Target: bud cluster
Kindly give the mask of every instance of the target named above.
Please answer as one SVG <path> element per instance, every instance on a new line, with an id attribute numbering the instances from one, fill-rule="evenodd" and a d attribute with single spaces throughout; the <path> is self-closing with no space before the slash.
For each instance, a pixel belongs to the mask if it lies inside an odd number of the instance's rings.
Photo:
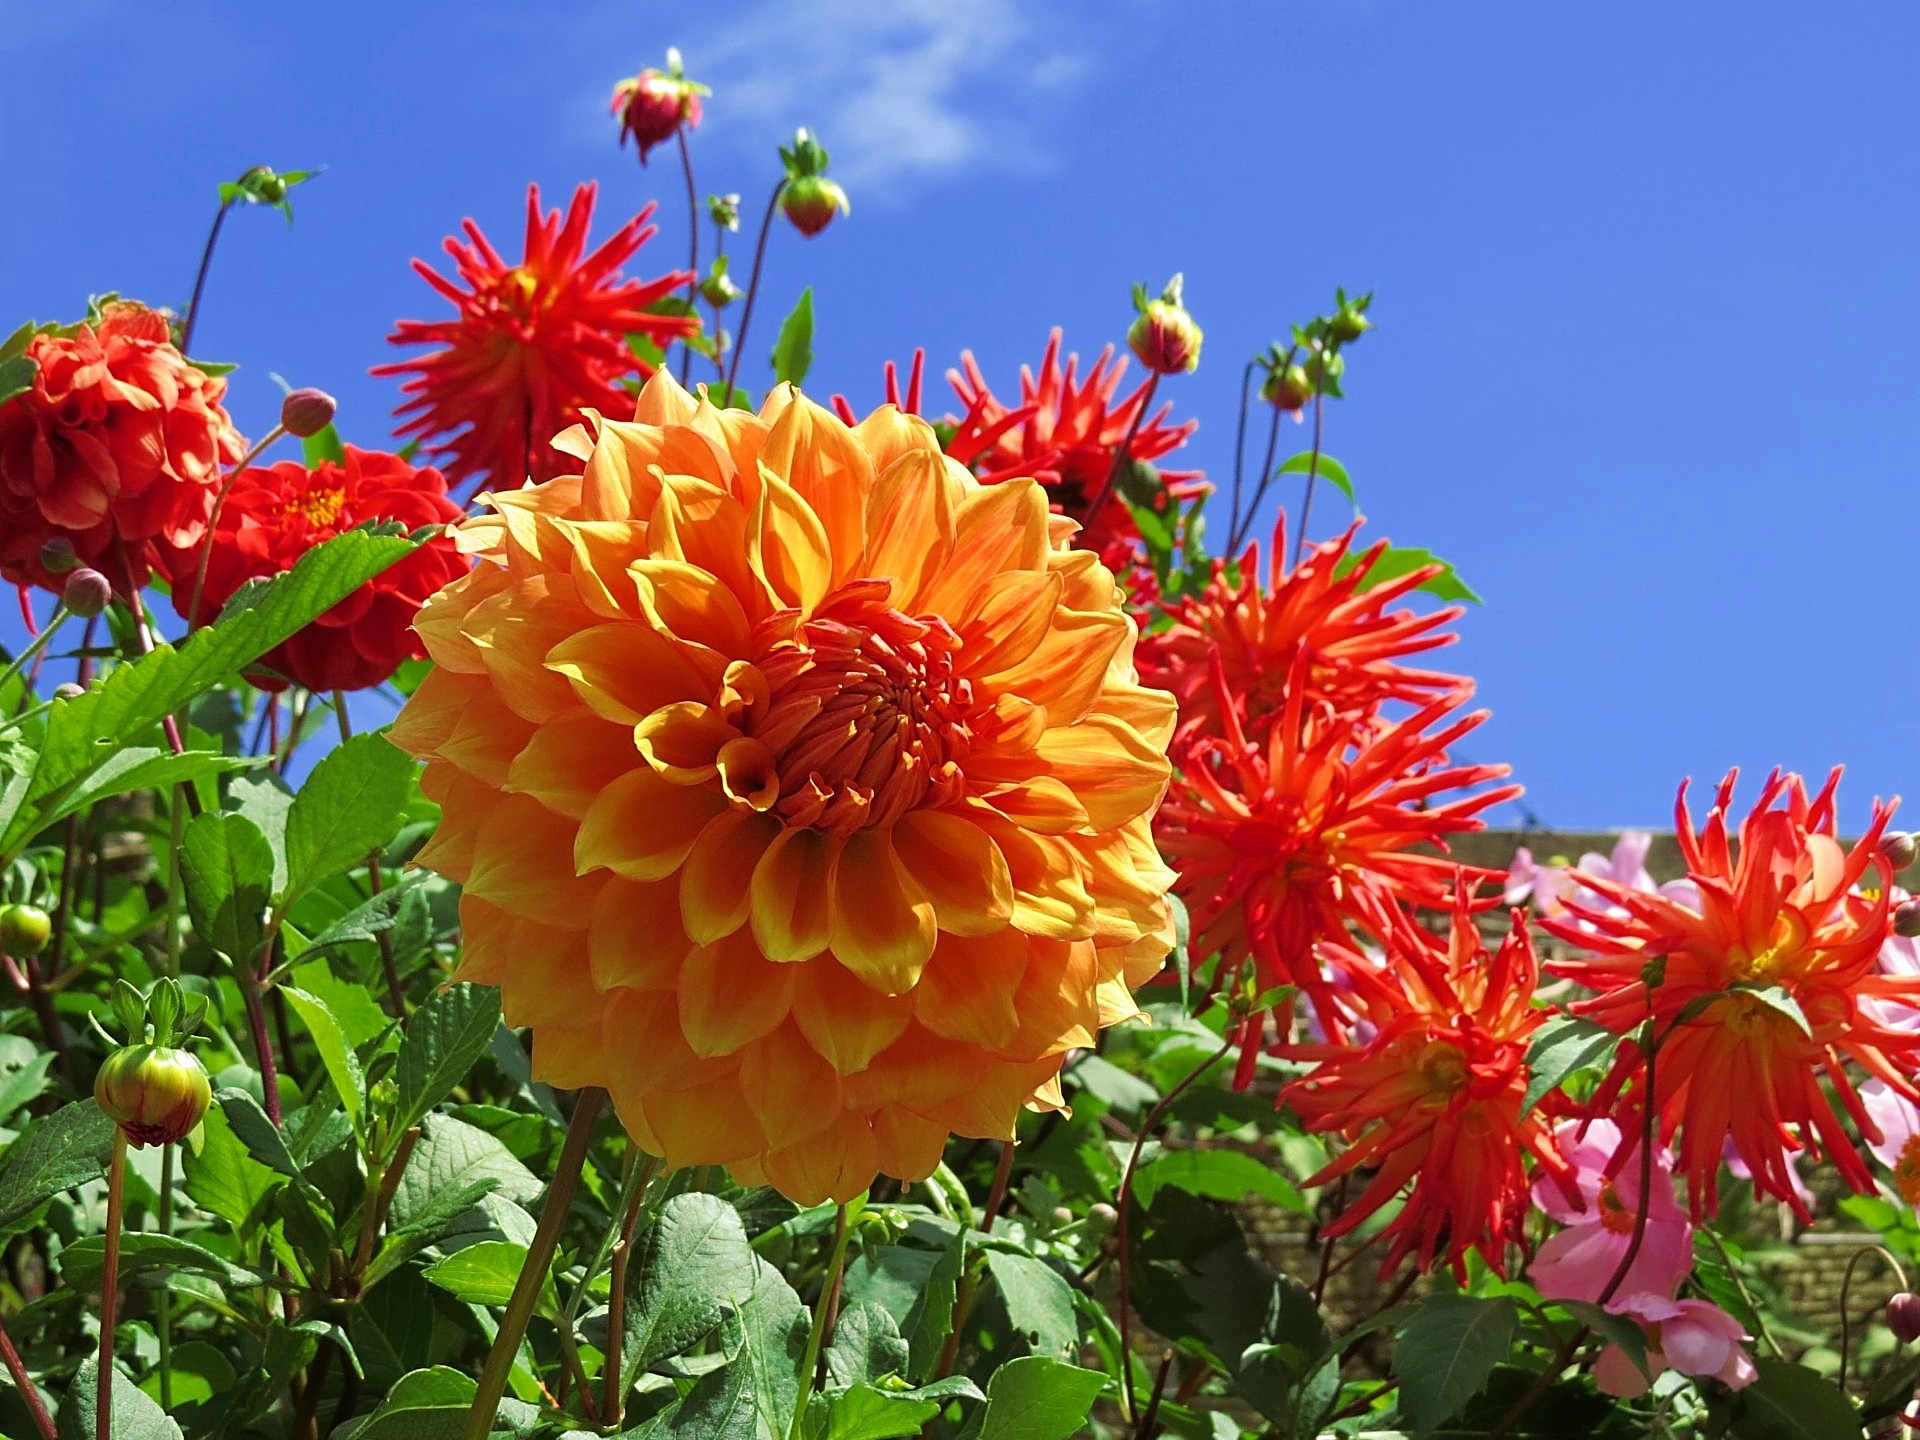
<path id="1" fill-rule="evenodd" d="M 101 1065 L 94 1084 L 94 1100 L 134 1147 L 169 1144 L 184 1137 L 202 1121 L 211 1099 L 211 1086 L 204 1068 L 184 1044 L 205 1016 L 209 1004 L 204 996 L 185 994 L 176 981 L 165 977 L 145 996 L 124 979 L 117 982 L 109 1000 L 114 1014 L 130 1037 L 131 1042 L 114 1050 Z"/>
<path id="2" fill-rule="evenodd" d="M 1267 372 L 1259 390 L 1264 401 L 1284 413 L 1296 414 L 1317 397 L 1340 398 L 1345 364 L 1342 348 L 1360 339 L 1373 326 L 1366 314 L 1372 299 L 1371 293 L 1350 300 L 1343 289 L 1336 289 L 1334 312 L 1293 328 L 1291 342 L 1283 349 L 1277 342 L 1255 360 Z"/>

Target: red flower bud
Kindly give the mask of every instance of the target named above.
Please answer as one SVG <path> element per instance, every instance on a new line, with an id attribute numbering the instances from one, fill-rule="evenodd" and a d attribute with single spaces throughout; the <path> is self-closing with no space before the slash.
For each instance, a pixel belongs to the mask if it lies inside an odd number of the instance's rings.
<path id="1" fill-rule="evenodd" d="M 25 904 L 11 904 L 0 909 L 0 952 L 16 956 L 37 955 L 47 945 L 51 932 L 51 921 L 47 913 L 38 907 Z"/>
<path id="2" fill-rule="evenodd" d="M 75 569 L 80 562 L 71 540 L 64 537 L 54 537 L 40 547 L 39 558 L 41 566 L 51 574 L 64 574 Z"/>
<path id="3" fill-rule="evenodd" d="M 702 114 L 700 96 L 705 89 L 685 79 L 677 51 L 669 50 L 667 71 L 649 68 L 618 84 L 613 94 L 609 112 L 621 118 L 620 142 L 623 147 L 630 134 L 637 142 L 640 162 L 644 165 L 651 148 L 673 138 L 684 127 L 696 128 Z"/>
<path id="4" fill-rule="evenodd" d="M 303 439 L 316 435 L 332 423 L 338 404 L 332 396 L 316 388 L 304 387 L 290 392 L 283 401 L 281 413 L 281 424 L 290 435 Z"/>
<path id="5" fill-rule="evenodd" d="M 1907 869 L 1920 855 L 1920 843 L 1912 833 L 1901 831 L 1889 831 L 1884 834 L 1878 846 L 1878 852 L 1887 859 L 1895 872 Z"/>
<path id="6" fill-rule="evenodd" d="M 165 1144 L 181 1139 L 201 1121 L 211 1100 L 211 1088 L 204 1066 L 187 1050 L 137 1043 L 114 1051 L 103 1063 L 94 1083 L 95 1103 L 117 1124 L 134 1147 Z"/>
<path id="7" fill-rule="evenodd" d="M 1203 337 L 1202 331 L 1182 304 L 1182 277 L 1176 275 L 1158 300 L 1146 300 L 1143 286 L 1136 290 L 1135 303 L 1139 313 L 1128 332 L 1128 343 L 1133 353 L 1148 370 L 1163 375 L 1191 372 L 1198 367 Z"/>
<path id="8" fill-rule="evenodd" d="M 69 612 L 82 618 L 91 618 L 100 614 L 112 599 L 112 587 L 106 576 L 91 568 L 81 568 L 73 571 L 67 577 L 63 593 L 63 603 Z"/>
<path id="9" fill-rule="evenodd" d="M 825 228 L 838 212 L 850 213 L 850 202 L 843 188 L 834 181 L 818 174 L 806 174 L 793 179 L 783 192 L 781 202 L 783 212 L 789 220 L 804 236 L 811 237 Z"/>
<path id="10" fill-rule="evenodd" d="M 1886 1323 L 1900 1341 L 1910 1344 L 1920 1339 L 1920 1296 L 1910 1292 L 1898 1292 L 1890 1298 L 1885 1313 Z"/>
<path id="11" fill-rule="evenodd" d="M 1894 907 L 1892 914 L 1892 928 L 1895 934 L 1904 938 L 1920 938 L 1920 900 L 1910 899 Z"/>

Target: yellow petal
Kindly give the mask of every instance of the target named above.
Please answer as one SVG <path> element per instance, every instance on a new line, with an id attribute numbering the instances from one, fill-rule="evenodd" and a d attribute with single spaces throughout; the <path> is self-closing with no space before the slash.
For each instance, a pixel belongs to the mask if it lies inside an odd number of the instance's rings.
<path id="1" fill-rule="evenodd" d="M 1095 712 L 1075 725 L 1049 727 L 1036 748 L 1052 775 L 1071 788 L 1095 830 L 1113 829 L 1157 806 L 1164 793 L 1172 770 L 1164 754 L 1150 747 L 1139 734 L 1123 722 Z"/>
<path id="2" fill-rule="evenodd" d="M 951 554 L 954 532 L 953 501 L 941 455 L 937 453 L 911 449 L 882 471 L 869 496 L 867 520 L 867 551 L 860 568 L 865 574 L 894 579 L 896 604 L 911 614 L 925 609 L 919 598 L 932 577 L 942 572 Z"/>
<path id="3" fill-rule="evenodd" d="M 798 962 L 819 954 L 829 945 L 829 886 L 837 845 L 821 832 L 788 828 L 769 845 L 752 872 L 750 913 L 752 932 L 767 956 L 774 961 Z"/>
<path id="4" fill-rule="evenodd" d="M 718 666 L 706 666 L 698 652 L 636 622 L 614 622 L 586 627 L 555 642 L 544 656 L 547 669 L 569 686 L 578 699 L 609 720 L 632 726 L 662 707 L 678 701 L 704 700 L 712 696 L 722 671 Z"/>
<path id="5" fill-rule="evenodd" d="M 863 549 L 867 498 L 874 484 L 874 463 L 848 427 L 833 414 L 802 395 L 797 395 L 773 424 L 758 458 L 760 465 L 781 477 L 822 523 L 830 557 L 828 590 L 854 578 Z"/>
<path id="6" fill-rule="evenodd" d="M 794 489 L 770 472 L 762 470 L 762 492 L 747 539 L 754 570 L 781 605 L 796 608 L 809 615 L 833 586 L 833 557 L 830 539 L 821 518 Z"/>
<path id="7" fill-rule="evenodd" d="M 717 755 L 727 743 L 740 738 L 739 731 L 712 706 L 696 701 L 681 701 L 663 706 L 644 717 L 633 729 L 635 747 L 660 776 L 684 785 L 706 781 L 717 776 Z"/>
<path id="8" fill-rule="evenodd" d="M 994 687 L 1004 689 L 1046 708 L 1052 725 L 1076 723 L 1094 707 L 1108 676 L 1108 666 L 1134 635 L 1132 620 L 1117 612 L 1084 612 L 1057 610 L 1053 625 L 1037 647 L 1025 659 L 990 678 Z"/>
<path id="9" fill-rule="evenodd" d="M 561 575 L 537 575 L 484 601 L 468 614 L 463 629 L 484 658 L 485 666 L 502 701 L 523 717 L 537 723 L 573 706 L 574 699 L 567 681 L 547 667 L 548 652 L 589 625 L 593 617 L 575 598 L 571 580 Z"/>
<path id="10" fill-rule="evenodd" d="M 634 561 L 629 568 L 643 612 L 656 630 L 701 644 L 724 656 L 735 657 L 745 654 L 749 639 L 749 624 L 738 599 L 717 575 L 684 561 L 661 558 L 647 558 Z"/>
<path id="11" fill-rule="evenodd" d="M 503 788 L 509 793 L 529 794 L 554 811 L 577 820 L 584 816 L 596 797 L 622 775 L 641 764 L 630 728 L 608 721 L 585 707 L 555 718 L 538 727 L 508 769 Z"/>
<path id="12" fill-rule="evenodd" d="M 1094 931 L 1096 906 L 1086 884 L 1083 862 L 1064 838 L 1033 833 L 990 812 L 976 810 L 977 823 L 991 836 L 1008 864 L 1013 886 L 1013 925 L 1029 934 L 1057 939 L 1090 938 Z"/>
<path id="13" fill-rule="evenodd" d="M 572 847 L 575 865 L 582 873 L 602 867 L 635 880 L 659 880 L 678 871 L 706 823 L 727 807 L 717 788 L 676 785 L 643 768 L 626 773 L 595 799 L 583 819 Z M 553 869 L 550 856 L 543 868 Z"/>
<path id="14" fill-rule="evenodd" d="M 964 496 L 954 515 L 955 537 L 951 557 L 921 599 L 921 605 L 957 627 L 969 619 L 986 596 L 987 584 L 995 576 L 1010 570 L 1045 571 L 1048 548 L 1045 494 L 1036 481 L 1016 479 L 982 487 Z"/>
<path id="15" fill-rule="evenodd" d="M 698 944 L 711 944 L 739 930 L 748 917 L 751 880 L 758 862 L 782 831 L 778 821 L 750 811 L 728 810 L 713 818 L 702 831 L 680 872 L 680 910 L 687 933 Z"/>
<path id="16" fill-rule="evenodd" d="M 962 664 L 969 674 L 990 675 L 1007 669 L 1030 656 L 1045 637 L 1059 605 L 1062 583 L 1058 576 L 1044 571 L 1006 571 L 987 580 L 978 608 L 960 629 L 964 650 Z"/>
<path id="17" fill-rule="evenodd" d="M 479 827 L 472 870 L 464 889 L 514 915 L 577 931 L 583 929 L 598 882 L 569 875 L 565 864 L 555 864 L 555 857 L 567 854 L 575 824 L 524 796 L 503 796 L 494 804 Z"/>
<path id="18" fill-rule="evenodd" d="M 903 456 L 916 451 L 937 456 L 941 453 L 938 437 L 932 426 L 923 417 L 904 413 L 892 405 L 883 405 L 873 411 L 854 428 L 854 433 L 871 458 L 876 472 L 882 474 Z"/>
<path id="19" fill-rule="evenodd" d="M 809 1044 L 843 1077 L 864 1069 L 878 1053 L 900 1036 L 911 1021 L 913 1007 L 910 998 L 885 996 L 872 989 L 841 966 L 823 958 L 794 968 L 797 977 L 792 999 L 792 1016 Z"/>
<path id="20" fill-rule="evenodd" d="M 848 837 L 835 864 L 830 889 L 830 948 L 840 963 L 883 994 L 902 994 L 911 988 L 931 953 L 937 931 L 934 908 L 901 863 L 888 834 L 868 828 Z"/>
<path id="21" fill-rule="evenodd" d="M 485 679 L 436 666 L 430 669 L 388 730 L 390 741 L 421 759 L 436 752 L 440 744 L 453 732 L 464 710 L 475 697 L 486 692 Z"/>
<path id="22" fill-rule="evenodd" d="M 1062 835 L 1089 828 L 1088 816 L 1075 794 L 1060 780 L 1050 775 L 1036 774 L 1024 780 L 994 787 L 982 793 L 980 798 L 1025 830 L 1051 835 Z"/>
<path id="23" fill-rule="evenodd" d="M 893 829 L 894 850 L 916 884 L 932 903 L 939 929 L 958 935 L 986 934 L 1004 928 L 1011 918 L 1013 903 L 1011 878 L 1007 863 L 990 836 L 963 816 L 933 809 L 909 813 Z"/>

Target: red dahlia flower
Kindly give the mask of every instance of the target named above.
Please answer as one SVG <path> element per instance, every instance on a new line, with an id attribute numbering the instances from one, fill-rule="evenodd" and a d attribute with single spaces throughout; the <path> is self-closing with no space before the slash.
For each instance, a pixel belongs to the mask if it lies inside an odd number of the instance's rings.
<path id="1" fill-rule="evenodd" d="M 1304 712 L 1315 721 L 1369 715 L 1386 700 L 1423 704 L 1466 683 L 1458 676 L 1406 667 L 1404 658 L 1453 643 L 1458 637 L 1444 628 L 1463 613 L 1457 606 L 1424 615 L 1393 606 L 1443 569 L 1436 564 L 1366 588 L 1369 575 L 1389 546 L 1384 540 L 1355 555 L 1351 549 L 1358 523 L 1337 540 L 1316 545 L 1291 572 L 1283 568 L 1285 517 L 1275 529 L 1272 563 L 1264 588 L 1260 580 L 1258 546 L 1249 545 L 1235 585 L 1221 565 L 1207 588 L 1168 607 L 1174 626 L 1142 637 L 1137 655 L 1142 673 L 1179 698 L 1181 719 L 1175 756 L 1198 735 L 1225 736 L 1225 722 L 1210 675 L 1211 657 L 1217 651 L 1228 689 L 1239 703 L 1246 731 L 1261 740 L 1285 705 L 1296 656 L 1303 656 Z"/>
<path id="2" fill-rule="evenodd" d="M 151 572 L 156 545 L 191 545 L 204 533 L 223 465 L 237 463 L 246 448 L 221 403 L 227 382 L 192 366 L 172 343 L 165 317 L 135 302 L 115 301 L 103 306 L 97 323 L 36 334 L 24 352 L 38 368 L 31 388 L 0 406 L 0 576 L 17 585 L 39 585 L 59 594 L 65 580 L 44 568 L 38 553 L 48 540 L 67 539 L 81 563 L 105 572 L 117 588 L 144 584 Z"/>
<path id="3" fill-rule="evenodd" d="M 518 488 L 527 478 L 546 480 L 569 468 L 546 442 L 590 411 L 625 417 L 635 406 L 628 380 L 653 373 L 629 348 L 627 336 L 640 333 L 662 347 L 697 330 L 695 318 L 650 313 L 647 307 L 689 282 L 688 272 L 674 272 L 652 281 L 620 281 L 617 271 L 654 233 L 651 203 L 590 255 L 585 252 L 596 186 L 579 186 L 567 211 L 541 212 L 538 186 L 529 186 L 525 259 L 509 267 L 470 218 L 462 223 L 469 244 L 450 237 L 445 243 L 464 289 L 417 259 L 413 268 L 460 312 L 452 320 L 397 322 L 390 344 L 436 346 L 431 354 L 375 367 L 372 374 L 404 376 L 400 434 L 425 441 L 455 486 L 484 475 L 495 489 Z"/>
<path id="4" fill-rule="evenodd" d="M 1180 876 L 1176 889 L 1190 911 L 1195 955 L 1220 955 L 1216 984 L 1252 958 L 1256 994 L 1283 985 L 1297 985 L 1314 1003 L 1322 1022 L 1338 1033 L 1343 1021 L 1314 951 L 1318 942 L 1346 943 L 1351 924 L 1382 938 L 1391 933 L 1403 906 L 1445 906 L 1457 875 L 1465 885 L 1498 878 L 1498 871 L 1462 869 L 1442 855 L 1448 836 L 1483 828 L 1477 812 L 1520 793 L 1517 784 L 1439 799 L 1509 774 L 1505 765 L 1450 765 L 1445 749 L 1485 720 L 1486 711 L 1455 717 L 1472 692 L 1466 683 L 1393 723 L 1371 728 L 1311 724 L 1306 712 L 1308 652 L 1297 651 L 1284 707 L 1263 744 L 1250 741 L 1217 652 L 1211 661 L 1212 680 L 1226 735 L 1198 739 L 1176 774 L 1156 832 L 1162 849 Z M 1249 1081 L 1266 1017 L 1257 1013 L 1242 1024 L 1240 1084 Z"/>
<path id="5" fill-rule="evenodd" d="M 650 149 L 672 138 L 684 127 L 690 130 L 698 126 L 702 112 L 701 96 L 706 88 L 686 79 L 678 51 L 669 49 L 667 71 L 650 67 L 618 83 L 613 93 L 609 112 L 621 119 L 620 143 L 623 147 L 630 136 L 636 141 L 640 163 L 645 166 Z"/>
<path id="6" fill-rule="evenodd" d="M 1581 882 L 1611 904 L 1598 908 L 1569 900 L 1568 915 L 1541 922 L 1550 932 L 1588 954 L 1552 968 L 1602 993 L 1571 1008 L 1619 1033 L 1633 1032 L 1651 1015 L 1656 1033 L 1653 1095 L 1663 1144 L 1684 1127 L 1680 1152 L 1696 1219 L 1718 1210 L 1717 1174 L 1727 1140 L 1750 1170 L 1756 1190 L 1778 1198 L 1806 1218 L 1787 1157 L 1803 1149 L 1823 1151 L 1855 1191 L 1871 1191 L 1873 1179 L 1821 1082 L 1871 1143 L 1882 1138 L 1847 1073 L 1849 1059 L 1909 1101 L 1920 1098 L 1913 1076 L 1920 1059 L 1920 1031 L 1912 1028 L 1920 1001 L 1920 977 L 1881 974 L 1876 959 L 1889 930 L 1890 865 L 1875 851 L 1894 808 L 1876 803 L 1868 833 L 1847 852 L 1836 837 L 1837 768 L 1811 800 L 1799 776 L 1773 773 L 1740 828 L 1737 859 L 1727 825 L 1736 771 L 1719 786 L 1703 830 L 1696 831 L 1681 786 L 1675 824 L 1699 906 L 1590 875 Z M 1605 1103 L 1631 1083 L 1639 1106 L 1648 1103 L 1639 1048 L 1627 1044 L 1596 1103 Z M 1857 889 L 1870 868 L 1879 870 L 1877 894 Z"/>
<path id="7" fill-rule="evenodd" d="M 463 512 L 446 497 L 446 480 L 433 468 L 416 469 L 397 456 L 345 446 L 343 463 L 325 462 L 311 472 L 296 462 L 250 468 L 237 475 L 220 509 L 211 540 L 198 614 L 190 617 L 202 550 L 200 545 L 165 552 L 173 599 L 177 611 L 197 625 L 210 621 L 246 581 L 285 572 L 308 549 L 366 520 L 391 520 L 412 529 L 457 521 Z M 415 615 L 429 596 L 467 571 L 468 565 L 451 536 L 439 536 L 377 576 L 260 659 L 265 674 L 248 676 L 260 689 L 281 690 L 288 680 L 315 691 L 362 689 L 386 681 L 404 660 L 427 653 L 412 628 Z"/>
<path id="8" fill-rule="evenodd" d="M 1539 971 L 1523 912 L 1514 911 L 1511 931 L 1490 959 L 1469 912 L 1463 875 L 1448 937 L 1436 937 L 1404 915 L 1397 916 L 1380 966 L 1351 951 L 1333 951 L 1350 981 L 1340 1004 L 1372 1030 L 1366 1044 L 1300 1044 L 1279 1047 L 1281 1055 L 1314 1063 L 1314 1068 L 1282 1092 L 1310 1132 L 1340 1132 L 1349 1144 L 1340 1156 L 1306 1183 L 1317 1186 L 1366 1167 L 1374 1169 L 1356 1201 L 1321 1233 L 1333 1239 L 1350 1233 L 1413 1183 L 1404 1206 L 1382 1233 L 1390 1241 L 1382 1276 L 1412 1253 L 1423 1271 L 1441 1257 L 1464 1279 L 1466 1253 L 1477 1249 L 1495 1273 L 1504 1274 L 1504 1247 L 1520 1237 L 1530 1202 L 1524 1159 L 1530 1155 L 1579 1204 L 1573 1173 L 1553 1142 L 1548 1117 L 1521 1107 L 1530 1078 L 1525 1059 L 1530 1037 L 1550 1013 L 1531 1005 Z"/>

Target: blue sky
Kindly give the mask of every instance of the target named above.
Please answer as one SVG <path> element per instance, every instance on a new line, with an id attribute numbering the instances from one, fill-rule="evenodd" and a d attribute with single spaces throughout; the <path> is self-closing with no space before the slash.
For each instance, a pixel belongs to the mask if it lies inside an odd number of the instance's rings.
<path id="1" fill-rule="evenodd" d="M 829 145 L 855 212 L 813 242 L 776 230 L 747 369 L 761 364 L 780 310 L 809 282 L 818 304 L 814 390 L 877 400 L 881 362 L 924 345 L 938 370 L 969 346 L 1006 390 L 1056 323 L 1084 356 L 1125 332 L 1128 287 L 1181 269 L 1208 340 L 1202 370 L 1165 391 L 1203 424 L 1191 453 L 1216 475 L 1229 468 L 1240 363 L 1345 286 L 1376 289 L 1379 330 L 1356 349 L 1328 434 L 1376 531 L 1447 555 L 1483 596 L 1450 660 L 1476 676 L 1495 715 L 1468 753 L 1512 762 L 1538 816 L 1559 827 L 1666 823 L 1676 782 L 1743 768 L 1850 766 L 1843 818 L 1860 824 L 1868 797 L 1908 786 L 1920 687 L 1907 635 L 1920 365 L 1920 205 L 1906 163 L 1920 129 L 1920 10 L 1891 3 L 1816 12 L 1776 0 L 1538 4 L 1304 0 L 1259 5 L 1138 0 L 786 0 L 782 3 L 382 4 L 169 6 L 77 0 L 12 16 L 0 41 L 0 124 L 9 138 L 0 222 L 0 320 L 72 318 L 94 290 L 183 302 L 218 182 L 254 163 L 328 169 L 297 196 L 297 224 L 241 213 L 228 228 L 200 327 L 202 355 L 241 362 L 232 402 L 243 431 L 264 433 L 278 405 L 270 370 L 338 394 L 348 439 L 383 444 L 395 391 L 366 377 L 393 318 L 439 313 L 408 267 L 469 214 L 514 255 L 528 179 L 555 197 L 598 177 L 607 218 L 659 197 L 664 231 L 640 256 L 649 273 L 680 263 L 686 244 L 679 175 L 666 151 L 642 172 L 603 112 L 612 83 L 678 45 L 714 94 L 694 146 L 701 190 L 741 190 L 755 215 L 775 177 L 773 147 L 804 122 Z"/>

